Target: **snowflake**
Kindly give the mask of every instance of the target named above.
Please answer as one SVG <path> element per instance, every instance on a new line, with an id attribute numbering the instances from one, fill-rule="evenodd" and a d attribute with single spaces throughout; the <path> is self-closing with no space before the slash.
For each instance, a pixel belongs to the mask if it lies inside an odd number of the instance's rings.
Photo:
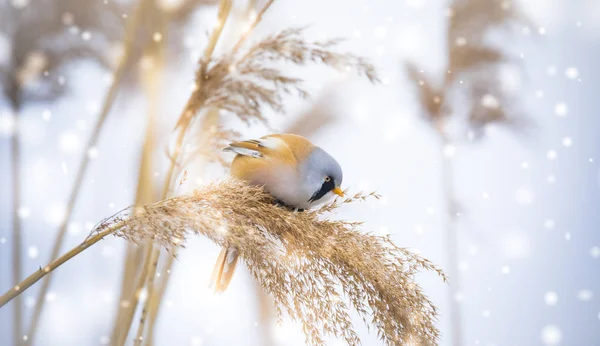
<path id="1" fill-rule="evenodd" d="M 557 304 L 558 298 L 557 292 L 549 291 L 545 293 L 544 298 L 545 303 L 549 306 L 553 306 Z"/>
<path id="2" fill-rule="evenodd" d="M 59 140 L 59 147 L 62 152 L 66 154 L 74 154 L 78 153 L 82 143 L 80 137 L 76 133 L 70 132 L 65 132 L 60 135 Z"/>
<path id="3" fill-rule="evenodd" d="M 490 94 L 486 94 L 482 97 L 481 101 L 481 105 L 486 108 L 489 109 L 496 109 L 500 106 L 499 102 L 497 98 Z"/>
<path id="4" fill-rule="evenodd" d="M 54 292 L 50 291 L 46 294 L 45 298 L 47 303 L 48 302 L 53 302 L 56 298 L 56 294 Z"/>
<path id="5" fill-rule="evenodd" d="M 561 331 L 559 327 L 554 325 L 548 325 L 543 328 L 541 334 L 541 338 L 544 344 L 549 345 L 559 345 L 562 339 L 562 335 Z"/>
<path id="6" fill-rule="evenodd" d="M 565 117 L 568 113 L 568 109 L 567 105 L 563 102 L 560 102 L 555 105 L 555 112 L 557 116 L 561 117 Z"/>
<path id="7" fill-rule="evenodd" d="M 579 73 L 577 68 L 573 67 L 568 67 L 565 71 L 565 76 L 570 79 L 576 79 L 579 77 Z"/>
<path id="8" fill-rule="evenodd" d="M 583 302 L 587 302 L 591 300 L 593 297 L 593 292 L 587 289 L 583 289 L 579 291 L 577 295 L 578 299 Z"/>
<path id="9" fill-rule="evenodd" d="M 36 259 L 39 255 L 39 251 L 37 247 L 35 246 L 30 246 L 28 249 L 27 253 L 29 258 L 34 259 Z"/>
<path id="10" fill-rule="evenodd" d="M 590 250 L 590 255 L 595 259 L 600 258 L 600 247 L 596 246 L 593 246 Z"/>
<path id="11" fill-rule="evenodd" d="M 42 119 L 47 122 L 48 121 L 51 119 L 52 114 L 50 110 L 44 110 L 42 113 Z"/>
<path id="12" fill-rule="evenodd" d="M 25 206 L 21 206 L 18 211 L 18 214 L 19 218 L 23 219 L 27 219 L 31 214 L 31 212 L 29 208 Z"/>

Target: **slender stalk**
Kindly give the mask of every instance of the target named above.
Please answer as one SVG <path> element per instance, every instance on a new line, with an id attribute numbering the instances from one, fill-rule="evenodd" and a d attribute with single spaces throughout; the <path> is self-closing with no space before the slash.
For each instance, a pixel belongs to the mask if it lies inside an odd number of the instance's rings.
<path id="1" fill-rule="evenodd" d="M 251 23 L 248 28 L 244 31 L 232 50 L 234 53 L 238 51 L 254 29 L 262 19 L 262 17 L 274 2 L 274 0 L 268 0 L 266 4 L 258 11 L 255 18 Z"/>
<path id="2" fill-rule="evenodd" d="M 447 263 L 447 273 L 451 280 L 448 291 L 450 304 L 450 315 L 452 335 L 452 345 L 457 346 L 463 346 L 461 306 L 457 298 L 461 291 L 460 276 L 458 269 L 458 235 L 456 226 L 457 220 L 456 200 L 453 185 L 454 178 L 452 160 L 443 155 L 443 150 L 450 142 L 441 125 L 437 129 L 441 140 L 442 150 L 440 149 L 442 166 L 441 171 L 442 186 L 445 202 L 447 215 L 445 236 Z"/>
<path id="3" fill-rule="evenodd" d="M 96 146 L 102 129 L 114 102 L 117 94 L 118 88 L 126 72 L 126 68 L 134 45 L 135 34 L 139 25 L 141 12 L 144 5 L 148 0 L 140 0 L 127 24 L 124 40 L 124 51 L 118 65 L 115 70 L 113 81 L 104 100 L 101 111 L 85 149 L 82 155 L 81 162 L 67 203 L 66 214 L 61 224 L 52 249 L 51 256 L 51 261 L 57 258 L 64 240 L 66 233 L 68 222 L 74 210 L 75 204 L 81 188 L 86 171 L 90 161 L 88 151 Z M 51 282 L 51 276 L 47 276 L 44 280 L 37 296 L 35 307 L 28 334 L 28 346 L 33 342 L 43 310 L 45 298 Z"/>
<path id="4" fill-rule="evenodd" d="M 132 308 L 131 311 L 135 312 L 137 306 L 142 292 L 143 292 L 148 277 L 148 273 L 151 271 L 151 267 L 153 264 L 154 249 L 148 245 L 147 249 L 147 253 L 144 262 L 145 266 L 141 273 L 136 285 L 135 290 L 135 294 L 131 303 Z M 111 345 L 121 346 L 125 345 L 128 333 L 134 317 L 134 313 L 131 313 L 125 315 L 124 320 L 122 325 L 123 331 L 119 335 L 119 339 L 115 340 L 112 340 Z"/>
<path id="5" fill-rule="evenodd" d="M 153 157 L 155 146 L 155 121 L 158 113 L 164 63 L 165 43 L 167 32 L 166 28 L 167 20 L 162 19 L 160 31 L 164 35 L 161 41 L 147 50 L 153 50 L 153 67 L 148 71 L 143 72 L 142 84 L 148 104 L 146 131 L 140 162 L 137 191 L 135 205 L 144 205 L 154 202 L 156 193 L 153 181 Z M 127 244 L 120 298 L 118 302 L 117 314 L 113 328 L 111 340 L 122 340 L 123 322 L 127 316 L 136 312 L 131 304 L 136 293 L 135 288 L 135 281 L 143 267 L 143 254 L 149 245 L 145 244 L 141 246 L 134 244 Z"/>
<path id="6" fill-rule="evenodd" d="M 273 307 L 273 300 L 261 286 L 258 281 L 254 280 L 254 288 L 258 299 L 259 323 L 259 327 L 261 332 L 262 338 L 262 346 L 271 346 L 276 345 L 272 337 L 273 333 L 272 328 L 272 323 L 274 318 Z"/>
<path id="7" fill-rule="evenodd" d="M 183 112 L 187 116 L 185 122 L 179 130 L 174 152 L 163 189 L 163 200 L 172 192 L 174 171 L 178 162 L 185 136 L 189 127 L 191 115 L 189 112 L 189 106 L 193 101 L 190 99 Z M 231 9 L 231 1 L 221 1 L 219 5 L 219 12 L 217 25 L 212 33 L 204 53 L 204 61 L 208 61 L 211 57 L 221 34 Z M 150 325 L 146 339 L 151 344 L 153 341 L 153 333 L 161 302 L 169 282 L 170 275 L 163 280 L 158 289 L 156 295 L 150 296 L 146 304 L 150 313 Z M 275 0 L 269 0 L 260 10 L 248 28 L 244 32 L 233 48 L 233 52 L 239 50 L 252 31 L 261 20 L 264 14 Z M 218 124 L 218 112 L 210 112 L 210 109 L 203 125 Z M 169 274 L 174 263 L 174 256 L 169 256 L 166 261 L 163 271 Z"/>
<path id="8" fill-rule="evenodd" d="M 147 294 L 146 302 L 149 302 L 153 294 L 154 290 L 154 280 L 156 273 L 160 252 L 160 248 L 154 248 L 152 253 L 151 260 L 152 265 L 151 269 L 148 275 Z M 135 340 L 135 344 L 142 344 L 145 324 L 148 315 L 149 309 L 149 304 L 144 304 Z"/>
<path id="9" fill-rule="evenodd" d="M 147 336 L 145 339 L 149 345 L 153 344 L 153 335 L 154 329 L 162 301 L 167 288 L 175 258 L 174 256 L 168 256 L 165 261 L 162 272 L 169 274 L 160 283 L 154 295 L 150 296 L 149 321 L 149 326 Z M 206 114 L 202 122 L 202 130 L 199 132 L 203 134 L 208 134 L 210 129 L 219 124 L 219 111 L 216 109 L 209 109 Z"/>
<path id="10" fill-rule="evenodd" d="M 170 279 L 169 274 L 160 284 L 156 294 L 150 297 L 149 301 L 150 321 L 146 340 L 151 346 L 153 343 L 153 335 L 154 329 L 164 295 Z M 220 5 L 220 10 L 219 19 L 217 26 L 213 32 L 204 53 L 204 60 L 208 61 L 211 57 L 228 16 L 231 5 L 227 8 L 222 2 Z M 166 183 L 163 192 L 163 198 L 167 196 L 172 186 L 172 177 L 175 166 L 174 164 L 178 161 L 181 148 L 187 127 L 180 130 L 171 165 L 168 173 Z M 269 0 L 259 11 L 247 29 L 242 34 L 240 38 L 236 43 L 232 51 L 235 52 L 240 49 L 243 44 L 250 34 L 261 20 L 263 15 L 270 7 L 275 0 Z M 219 121 L 219 111 L 209 109 L 203 122 L 203 131 L 200 133 L 208 133 L 207 129 L 217 125 Z M 167 273 L 171 273 L 174 262 L 174 256 L 168 256 L 163 268 L 163 272 Z M 252 1 L 248 7 L 248 13 L 256 6 Z M 221 14 L 223 10 L 227 10 L 227 15 L 223 16 Z M 187 112 L 187 105 L 183 112 Z"/>
<path id="11" fill-rule="evenodd" d="M 45 277 L 63 264 L 76 256 L 85 250 L 105 237 L 117 231 L 122 227 L 122 223 L 117 223 L 88 238 L 80 244 L 72 249 L 70 251 L 41 268 L 0 296 L 0 308 L 17 297 L 35 283 Z"/>
<path id="12" fill-rule="evenodd" d="M 165 199 L 169 195 L 172 188 L 175 174 L 175 169 L 178 163 L 185 136 L 188 130 L 192 117 L 189 110 L 192 103 L 191 97 L 184 108 L 183 113 L 186 119 L 183 127 L 178 129 L 178 134 L 173 154 L 170 158 L 170 163 L 161 195 L 161 199 Z M 221 0 L 219 4 L 218 15 L 218 21 L 210 37 L 204 53 L 204 60 L 207 61 L 210 59 L 225 25 L 227 19 L 231 10 L 232 4 L 232 0 Z M 145 283 L 145 277 L 152 273 L 156 272 L 161 252 L 157 250 L 157 255 L 156 260 L 151 256 L 146 257 L 143 274 L 138 281 L 138 286 L 143 286 Z M 150 303 L 153 297 L 148 297 L 143 308 L 143 313 L 147 313 L 150 309 Z M 143 332 L 146 319 L 144 318 L 140 320 L 138 331 Z M 153 283 L 154 277 L 150 277 L 150 282 L 149 286 L 153 288 Z M 131 320 L 127 325 L 130 330 L 131 324 L 133 317 L 131 313 Z M 152 245 L 150 245 L 150 251 L 154 254 Z M 138 301 L 133 307 L 134 312 Z"/>
<path id="13" fill-rule="evenodd" d="M 19 211 L 21 204 L 21 174 L 21 159 L 19 115 L 21 111 L 20 102 L 17 94 L 20 94 L 20 89 L 15 80 L 13 84 L 14 92 L 14 99 L 11 101 L 14 120 L 14 131 L 11 137 L 11 172 L 13 188 L 12 201 L 12 207 L 13 211 L 12 220 L 13 227 L 12 244 L 12 268 L 13 284 L 17 285 L 20 281 L 22 277 L 22 256 L 23 240 L 21 219 L 19 215 Z M 15 345 L 21 344 L 23 336 L 23 305 L 20 297 L 17 297 L 13 305 L 13 340 Z"/>

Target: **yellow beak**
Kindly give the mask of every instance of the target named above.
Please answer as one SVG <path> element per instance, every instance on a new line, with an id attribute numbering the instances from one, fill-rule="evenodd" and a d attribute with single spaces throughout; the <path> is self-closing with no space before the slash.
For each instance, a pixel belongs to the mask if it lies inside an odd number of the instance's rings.
<path id="1" fill-rule="evenodd" d="M 332 191 L 332 192 L 341 197 L 344 197 L 344 193 L 342 189 L 339 187 L 335 187 Z"/>

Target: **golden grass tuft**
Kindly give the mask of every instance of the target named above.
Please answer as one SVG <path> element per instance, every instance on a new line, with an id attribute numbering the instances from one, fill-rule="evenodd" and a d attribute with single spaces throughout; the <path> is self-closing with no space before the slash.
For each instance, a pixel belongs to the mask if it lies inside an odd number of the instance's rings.
<path id="1" fill-rule="evenodd" d="M 115 235 L 137 243 L 150 241 L 170 251 L 183 247 L 188 236 L 199 235 L 205 236 L 221 246 L 233 246 L 237 248 L 253 276 L 274 300 L 277 313 L 280 318 L 286 313 L 294 320 L 300 322 L 308 344 L 322 345 L 326 336 L 335 336 L 352 345 L 360 344 L 360 340 L 352 325 L 350 311 L 352 307 L 368 325 L 374 328 L 383 342 L 388 345 L 413 343 L 426 345 L 435 344 L 439 334 L 436 325 L 437 309 L 428 299 L 414 279 L 414 275 L 421 270 L 433 270 L 445 280 L 445 274 L 427 260 L 393 244 L 390 238 L 361 232 L 361 223 L 330 220 L 322 216 L 337 209 L 340 205 L 379 196 L 375 194 L 358 194 L 340 201 L 335 201 L 315 210 L 300 213 L 287 210 L 274 204 L 273 198 L 260 187 L 254 187 L 238 181 L 227 180 L 208 185 L 190 194 L 139 207 L 132 207 L 102 222 L 89 237 L 93 237 L 109 229 L 116 229 Z"/>
<path id="2" fill-rule="evenodd" d="M 178 128 L 184 125 L 202 108 L 215 108 L 231 112 L 247 123 L 254 118 L 264 122 L 263 107 L 267 106 L 280 113 L 284 113 L 285 109 L 282 95 L 287 94 L 296 94 L 302 97 L 308 96 L 302 85 L 303 79 L 286 75 L 281 70 L 267 66 L 276 62 L 284 62 L 300 65 L 312 63 L 322 64 L 341 70 L 354 71 L 357 75 L 366 77 L 374 83 L 379 80 L 374 67 L 364 58 L 348 53 L 339 53 L 332 50 L 342 40 L 336 39 L 325 41 L 307 41 L 302 36 L 304 28 L 290 28 L 265 38 L 240 53 L 238 45 L 226 55 L 213 59 L 200 61 L 196 77 L 197 88 L 193 91 L 186 110 L 178 122 Z"/>

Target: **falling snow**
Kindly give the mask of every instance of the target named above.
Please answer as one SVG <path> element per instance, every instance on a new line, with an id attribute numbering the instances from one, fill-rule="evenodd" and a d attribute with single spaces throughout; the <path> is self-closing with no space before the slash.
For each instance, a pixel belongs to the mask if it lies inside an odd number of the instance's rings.
<path id="1" fill-rule="evenodd" d="M 558 296 L 556 292 L 550 291 L 548 292 L 546 292 L 544 296 L 544 302 L 549 306 L 553 306 L 557 304 L 558 300 Z"/>
<path id="2" fill-rule="evenodd" d="M 554 109 L 557 116 L 561 117 L 565 117 L 568 113 L 568 108 L 566 104 L 562 102 L 556 104 Z"/>
<path id="3" fill-rule="evenodd" d="M 559 345 L 562 339 L 562 333 L 559 327 L 555 325 L 548 325 L 543 328 L 541 332 L 541 338 L 542 342 L 546 345 Z"/>

